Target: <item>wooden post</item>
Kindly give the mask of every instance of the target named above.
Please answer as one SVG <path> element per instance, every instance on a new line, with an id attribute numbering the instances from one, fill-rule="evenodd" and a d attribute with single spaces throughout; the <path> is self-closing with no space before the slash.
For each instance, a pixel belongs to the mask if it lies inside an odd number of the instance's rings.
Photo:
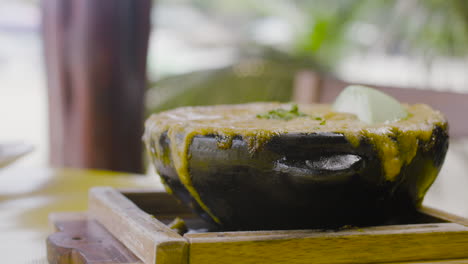
<path id="1" fill-rule="evenodd" d="M 42 0 L 43 26 L 43 37 L 49 96 L 50 161 L 52 166 L 67 167 L 94 168 L 133 172 L 140 172 L 142 167 L 142 149 L 141 138 L 142 134 L 144 93 L 146 85 L 146 62 L 150 21 L 151 0 Z"/>
<path id="2" fill-rule="evenodd" d="M 294 80 L 293 93 L 293 101 L 299 103 L 305 104 L 316 103 L 320 101 L 321 80 L 320 75 L 315 72 L 307 70 L 299 71 L 295 76 Z"/>

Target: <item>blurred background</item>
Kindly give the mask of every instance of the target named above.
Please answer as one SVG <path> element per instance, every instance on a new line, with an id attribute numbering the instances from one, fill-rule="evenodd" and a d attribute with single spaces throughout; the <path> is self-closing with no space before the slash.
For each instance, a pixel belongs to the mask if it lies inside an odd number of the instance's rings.
<path id="1" fill-rule="evenodd" d="M 147 60 L 147 87 L 144 107 L 145 117 L 150 113 L 180 106 L 274 100 L 279 101 L 291 101 L 297 72 L 307 69 L 335 77 L 346 82 L 450 92 L 468 94 L 468 2 L 464 0 L 441 1 L 437 0 L 313 0 L 159 0 L 154 2 L 150 15 L 151 23 Z M 1 123 L 0 142 L 22 141 L 34 145 L 36 151 L 11 166 L 18 167 L 48 166 L 50 150 L 49 137 L 48 93 L 41 24 L 41 3 L 37 0 L 1 0 L 0 5 L 0 117 Z M 468 177 L 466 173 L 468 157 L 468 140 L 459 137 L 451 145 L 444 169 L 426 199 L 426 203 L 468 217 Z"/>

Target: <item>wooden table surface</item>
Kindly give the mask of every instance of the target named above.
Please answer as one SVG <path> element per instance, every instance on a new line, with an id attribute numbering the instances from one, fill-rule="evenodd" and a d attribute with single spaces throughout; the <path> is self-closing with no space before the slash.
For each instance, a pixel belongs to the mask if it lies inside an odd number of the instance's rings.
<path id="1" fill-rule="evenodd" d="M 87 203 L 88 189 L 93 186 L 135 187 L 140 188 L 153 188 L 160 185 L 156 177 L 110 172 L 82 170 L 39 168 L 13 168 L 0 168 L 0 250 L 2 263 L 35 264 L 47 263 L 46 258 L 45 239 L 52 231 L 48 223 L 48 214 L 52 212 L 87 210 Z"/>

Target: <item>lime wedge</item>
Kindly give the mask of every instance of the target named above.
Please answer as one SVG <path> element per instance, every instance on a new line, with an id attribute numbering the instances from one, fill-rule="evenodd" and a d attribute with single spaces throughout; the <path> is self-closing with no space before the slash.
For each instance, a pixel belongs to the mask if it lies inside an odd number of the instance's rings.
<path id="1" fill-rule="evenodd" d="M 407 117 L 408 114 L 404 107 L 394 98 L 380 91 L 369 87 L 357 85 L 352 85 L 345 88 L 336 99 L 333 105 L 333 110 L 337 112 L 343 112 L 355 114 L 361 121 L 371 124 L 389 122 L 393 122 Z"/>

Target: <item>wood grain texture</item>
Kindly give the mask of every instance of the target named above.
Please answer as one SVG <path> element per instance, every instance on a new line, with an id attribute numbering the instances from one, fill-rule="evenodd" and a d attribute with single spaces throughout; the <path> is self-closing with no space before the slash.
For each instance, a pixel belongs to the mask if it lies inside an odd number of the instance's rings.
<path id="1" fill-rule="evenodd" d="M 54 264 L 126 264 L 141 264 L 143 263 L 121 243 L 117 240 L 103 227 L 95 221 L 88 219 L 86 213 L 57 213 L 50 215 L 49 219 L 53 226 L 56 232 L 48 237 L 47 242 L 47 258 L 49 263 Z"/>
<path id="2" fill-rule="evenodd" d="M 440 210 L 433 208 L 425 206 L 421 208 L 420 207 L 419 211 L 424 214 L 433 216 L 446 221 L 449 222 L 457 223 L 466 226 L 468 226 L 468 219 Z"/>
<path id="3" fill-rule="evenodd" d="M 188 263 L 192 264 L 207 263 L 333 263 L 388 263 L 415 264 L 419 263 L 452 264 L 466 263 L 468 259 L 468 227 L 460 225 L 467 222 L 465 218 L 458 217 L 430 208 L 420 209 L 428 217 L 416 217 L 422 221 L 436 221 L 436 223 L 399 225 L 347 229 L 336 231 L 304 230 L 257 231 L 241 232 L 215 232 L 187 234 L 183 237 L 177 234 L 162 223 L 141 210 L 140 202 L 147 208 L 154 202 L 153 212 L 160 218 L 164 218 L 166 212 L 171 216 L 178 214 L 187 214 L 188 210 L 171 196 L 163 192 L 143 190 L 124 190 L 120 192 L 111 188 L 96 188 L 90 191 L 90 204 L 89 215 L 98 220 L 117 238 L 144 261 L 135 263 Z M 68 256 L 56 263 L 88 263 L 83 261 L 82 255 L 66 249 L 65 251 L 52 251 L 50 255 L 59 255 Z M 81 214 L 66 214 L 61 217 L 70 223 L 80 219 Z M 439 219 L 444 219 L 453 223 L 440 223 Z M 96 235 L 94 231 L 87 235 Z M 67 240 L 61 240 L 56 243 L 62 243 Z M 61 230 L 70 229 L 64 226 Z M 56 222 L 53 215 L 51 221 Z M 86 242 L 94 239 L 86 238 Z"/>
<path id="4" fill-rule="evenodd" d="M 381 263 L 384 264 L 466 264 L 468 263 L 468 259 L 458 259 L 456 260 L 433 260 L 429 261 L 407 262 L 399 262 L 385 263 Z"/>
<path id="5" fill-rule="evenodd" d="M 118 191 L 121 193 L 135 204 L 142 210 L 147 213 L 153 215 L 159 219 L 168 219 L 172 220 L 177 217 L 186 218 L 192 218 L 196 217 L 190 209 L 179 201 L 175 196 L 167 193 L 160 190 L 152 190 L 130 189 L 119 189 Z"/>
<path id="6" fill-rule="evenodd" d="M 106 187 L 91 188 L 89 198 L 89 214 L 91 218 L 95 219 L 105 226 L 109 232 L 113 235 L 146 264 L 155 264 L 183 264 L 187 263 L 188 257 L 188 244 L 185 238 L 184 238 L 155 218 L 144 212 L 131 201 L 115 189 Z"/>
<path id="7" fill-rule="evenodd" d="M 96 168 L 121 171 L 142 172 L 142 148 L 141 137 L 143 130 L 144 93 L 146 88 L 146 62 L 150 22 L 151 0 L 66 0 L 42 0 L 42 22 L 46 69 L 48 86 L 49 112 L 50 161 L 54 167 L 64 167 Z"/>
<path id="8" fill-rule="evenodd" d="M 468 228 L 458 224 L 450 223 L 441 224 L 426 224 L 374 227 L 334 232 L 324 232 L 309 230 L 258 232 L 238 232 L 191 234 L 184 235 L 190 242 L 189 264 L 214 263 L 295 263 L 369 263 L 424 260 L 435 259 L 468 258 Z"/>

